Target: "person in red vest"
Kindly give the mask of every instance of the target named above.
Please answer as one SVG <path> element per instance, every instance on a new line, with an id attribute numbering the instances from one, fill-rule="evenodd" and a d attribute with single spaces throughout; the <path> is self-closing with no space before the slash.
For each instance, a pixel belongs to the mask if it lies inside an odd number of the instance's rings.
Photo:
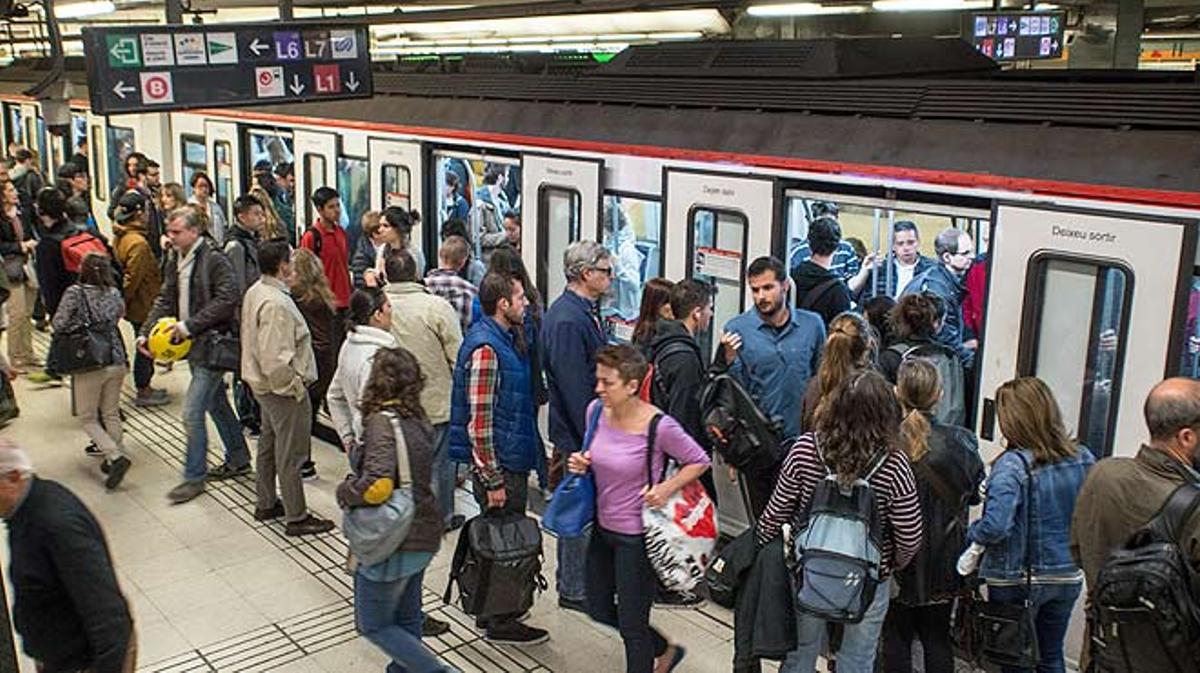
<path id="1" fill-rule="evenodd" d="M 347 310 L 352 287 L 349 269 L 349 247 L 347 235 L 340 225 L 341 211 L 342 207 L 339 195 L 333 188 L 321 187 L 314 191 L 311 199 L 318 216 L 313 224 L 307 228 L 300 241 L 300 247 L 310 250 L 320 259 L 335 300 L 334 307 L 340 314 Z"/>

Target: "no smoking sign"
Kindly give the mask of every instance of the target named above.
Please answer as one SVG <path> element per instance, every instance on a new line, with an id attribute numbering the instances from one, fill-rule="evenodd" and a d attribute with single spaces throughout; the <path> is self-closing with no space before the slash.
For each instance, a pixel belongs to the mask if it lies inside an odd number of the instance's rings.
<path id="1" fill-rule="evenodd" d="M 174 102 L 174 92 L 171 72 L 145 72 L 140 74 L 140 79 L 143 104 L 168 104 Z"/>

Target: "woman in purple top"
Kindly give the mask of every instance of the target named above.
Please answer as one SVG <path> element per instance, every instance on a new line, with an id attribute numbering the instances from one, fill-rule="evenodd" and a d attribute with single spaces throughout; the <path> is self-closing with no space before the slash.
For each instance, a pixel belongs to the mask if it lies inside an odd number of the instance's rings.
<path id="1" fill-rule="evenodd" d="M 588 614 L 595 620 L 618 629 L 625 647 L 627 673 L 667 673 L 677 666 L 686 654 L 682 646 L 670 644 L 648 621 L 658 582 L 646 554 L 642 513 L 646 506 L 661 507 L 671 495 L 703 474 L 711 464 L 706 454 L 676 421 L 638 397 L 638 389 L 649 368 L 645 358 L 631 345 L 603 347 L 596 355 L 596 392 L 599 399 L 590 405 L 587 418 L 591 418 L 597 403 L 604 406 L 588 450 L 571 454 L 568 469 L 577 474 L 593 469 L 597 490 L 597 514 L 588 549 L 586 592 Z M 667 456 L 681 467 L 671 478 L 649 485 L 646 464 L 649 430 L 658 416 L 651 473 L 661 476 Z"/>

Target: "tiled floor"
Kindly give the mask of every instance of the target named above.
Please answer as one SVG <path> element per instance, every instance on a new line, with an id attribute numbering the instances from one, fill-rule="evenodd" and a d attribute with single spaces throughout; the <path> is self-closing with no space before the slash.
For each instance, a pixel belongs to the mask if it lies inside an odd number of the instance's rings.
<path id="1" fill-rule="evenodd" d="M 19 441 L 30 453 L 41 476 L 65 483 L 87 503 L 105 528 L 124 591 L 134 610 L 139 637 L 141 671 L 382 671 L 388 660 L 354 632 L 350 578 L 341 570 L 347 548 L 339 532 L 300 540 L 284 537 L 281 523 L 263 524 L 253 521 L 253 480 L 245 478 L 210 486 L 206 494 L 187 504 L 172 507 L 164 496 L 178 480 L 184 449 L 178 407 L 189 376 L 184 365 L 167 374 L 159 369 L 154 382 L 172 393 L 173 404 L 155 409 L 137 409 L 125 398 L 127 445 L 134 463 L 121 489 L 105 493 L 96 460 L 83 456 L 85 437 L 70 412 L 69 389 L 62 386 L 37 387 L 20 380 L 15 384 L 23 414 L 1 432 Z M 544 572 L 552 588 L 539 597 L 528 623 L 549 629 L 551 641 L 528 648 L 490 645 L 462 612 L 441 602 L 455 537 L 447 537 L 425 578 L 426 611 L 453 624 L 449 635 L 427 641 L 432 650 L 463 671 L 620 671 L 624 657 L 617 634 L 577 614 L 558 610 L 553 589 L 555 540 L 546 537 Z M 731 613 L 710 605 L 699 611 L 654 612 L 652 623 L 689 649 L 681 672 L 729 671 L 732 654 Z M 314 455 L 321 477 L 305 486 L 310 507 L 324 516 L 337 516 L 333 487 L 347 471 L 342 454 L 314 440 Z M 459 493 L 459 508 L 463 513 L 474 507 L 467 493 Z M 33 672 L 32 662 L 22 661 L 22 671 Z"/>

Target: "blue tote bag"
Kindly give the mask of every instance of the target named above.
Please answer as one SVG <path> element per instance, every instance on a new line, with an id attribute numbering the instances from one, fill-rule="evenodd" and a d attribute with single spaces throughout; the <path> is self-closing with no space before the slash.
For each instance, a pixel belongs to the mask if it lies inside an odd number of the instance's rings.
<path id="1" fill-rule="evenodd" d="M 558 486 L 542 518 L 542 524 L 545 529 L 560 537 L 579 537 L 592 525 L 596 511 L 596 488 L 593 474 L 590 470 L 584 474 L 569 473 Z M 581 450 L 585 451 L 589 449 L 604 406 L 597 400 L 589 417 L 583 444 Z"/>

